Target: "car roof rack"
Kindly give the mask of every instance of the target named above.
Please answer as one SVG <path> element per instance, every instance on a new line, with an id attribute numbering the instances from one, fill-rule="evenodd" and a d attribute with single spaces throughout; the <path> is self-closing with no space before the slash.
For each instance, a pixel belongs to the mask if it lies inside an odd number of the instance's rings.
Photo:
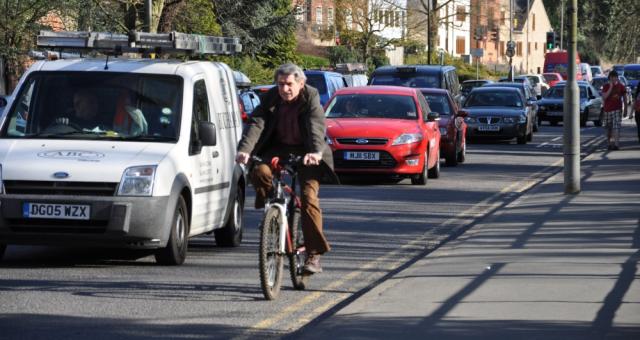
<path id="1" fill-rule="evenodd" d="M 57 32 L 49 31 L 40 31 L 37 37 L 37 47 L 61 50 L 86 51 L 96 51 L 108 55 L 121 55 L 125 53 L 160 54 L 209 55 L 229 55 L 241 52 L 242 46 L 237 38 L 209 36 L 176 32 L 164 33 L 152 33 L 131 31 L 127 34 L 123 34 L 104 32 L 64 31 Z"/>

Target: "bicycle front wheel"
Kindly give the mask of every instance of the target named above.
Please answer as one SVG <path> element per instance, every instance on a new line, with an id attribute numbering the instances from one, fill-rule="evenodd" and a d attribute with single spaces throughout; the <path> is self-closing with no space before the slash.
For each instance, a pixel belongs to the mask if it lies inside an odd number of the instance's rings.
<path id="1" fill-rule="evenodd" d="M 264 297 L 268 300 L 273 300 L 278 296 L 282 282 L 283 260 L 283 254 L 280 253 L 279 244 L 279 237 L 280 227 L 283 216 L 281 216 L 280 210 L 275 207 L 271 207 L 265 214 L 262 222 L 260 228 L 259 263 L 259 270 L 261 286 Z"/>

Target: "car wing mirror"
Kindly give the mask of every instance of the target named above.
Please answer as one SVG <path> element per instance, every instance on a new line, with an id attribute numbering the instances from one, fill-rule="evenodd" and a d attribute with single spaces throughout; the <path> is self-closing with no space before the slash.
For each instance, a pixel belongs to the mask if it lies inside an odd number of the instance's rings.
<path id="1" fill-rule="evenodd" d="M 432 121 L 436 121 L 440 120 L 440 114 L 436 112 L 430 112 L 427 116 L 427 121 L 432 122 Z"/>
<path id="2" fill-rule="evenodd" d="M 216 146 L 217 142 L 216 128 L 214 123 L 206 121 L 199 121 L 198 128 L 199 136 L 202 146 Z"/>

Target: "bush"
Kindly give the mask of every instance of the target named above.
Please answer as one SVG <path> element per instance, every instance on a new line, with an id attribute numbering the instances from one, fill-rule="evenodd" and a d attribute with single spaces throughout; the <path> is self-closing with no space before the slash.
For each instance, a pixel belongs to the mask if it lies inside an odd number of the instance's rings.
<path id="1" fill-rule="evenodd" d="M 304 55 L 304 54 L 299 56 L 300 62 L 299 66 L 305 69 L 316 69 L 327 68 L 331 66 L 331 61 L 327 58 L 310 55 Z"/>

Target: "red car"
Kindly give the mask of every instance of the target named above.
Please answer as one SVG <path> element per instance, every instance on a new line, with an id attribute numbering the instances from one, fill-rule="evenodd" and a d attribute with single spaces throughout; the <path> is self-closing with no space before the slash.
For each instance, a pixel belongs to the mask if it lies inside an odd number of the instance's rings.
<path id="1" fill-rule="evenodd" d="M 555 86 L 555 84 L 559 82 L 564 80 L 561 74 L 559 73 L 543 73 L 543 76 L 548 85 L 551 87 Z"/>
<path id="2" fill-rule="evenodd" d="M 430 112 L 437 112 L 440 117 L 438 123 L 441 136 L 440 143 L 441 156 L 445 158 L 447 166 L 454 166 L 465 161 L 466 153 L 466 135 L 467 125 L 464 119 L 466 112 L 462 111 L 458 112 L 457 107 L 448 91 L 443 89 L 429 88 L 422 88 L 421 91 L 428 103 Z"/>
<path id="3" fill-rule="evenodd" d="M 440 132 L 437 121 L 439 117 L 437 113 L 431 113 L 424 97 L 419 89 L 413 88 L 389 86 L 345 87 L 337 91 L 327 104 L 326 108 L 327 126 L 327 138 L 333 152 L 336 172 L 340 174 L 376 174 L 395 175 L 411 178 L 412 184 L 425 185 L 428 178 L 438 178 L 440 170 Z"/>

